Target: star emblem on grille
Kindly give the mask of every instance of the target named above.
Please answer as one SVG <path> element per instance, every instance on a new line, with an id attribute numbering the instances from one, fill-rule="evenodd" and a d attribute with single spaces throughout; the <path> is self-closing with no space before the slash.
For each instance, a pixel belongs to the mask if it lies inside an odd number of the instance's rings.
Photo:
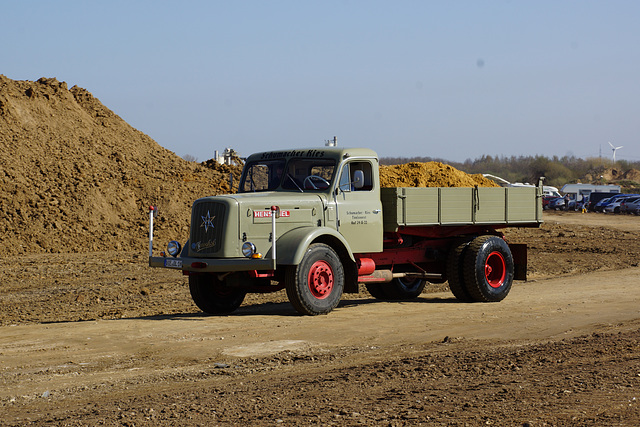
<path id="1" fill-rule="evenodd" d="M 215 216 L 211 217 L 209 211 L 207 211 L 207 215 L 205 216 L 201 216 L 203 223 L 202 221 L 201 227 L 205 227 L 205 233 L 208 232 L 208 228 L 214 228 L 213 219 L 214 221 Z"/>

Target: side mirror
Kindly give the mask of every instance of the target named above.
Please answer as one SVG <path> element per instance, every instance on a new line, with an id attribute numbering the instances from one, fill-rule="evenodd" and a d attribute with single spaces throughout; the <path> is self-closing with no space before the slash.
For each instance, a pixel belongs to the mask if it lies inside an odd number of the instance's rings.
<path id="1" fill-rule="evenodd" d="M 355 189 L 361 189 L 364 185 L 364 172 L 361 170 L 355 170 L 354 172 L 353 181 L 353 185 Z"/>

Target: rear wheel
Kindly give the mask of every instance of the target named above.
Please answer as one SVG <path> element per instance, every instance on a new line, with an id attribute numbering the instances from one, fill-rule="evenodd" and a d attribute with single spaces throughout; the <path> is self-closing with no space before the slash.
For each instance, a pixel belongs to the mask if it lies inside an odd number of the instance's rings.
<path id="1" fill-rule="evenodd" d="M 289 301 L 299 313 L 309 315 L 326 314 L 333 310 L 339 303 L 344 287 L 344 272 L 342 264 L 337 254 L 330 246 L 320 243 L 316 243 L 309 246 L 300 264 L 288 267 L 285 279 L 285 285 Z"/>
<path id="2" fill-rule="evenodd" d="M 464 279 L 467 291 L 474 301 L 485 302 L 495 302 L 500 301 L 506 297 L 512 286 L 514 271 L 514 264 L 511 252 L 506 242 L 499 237 L 486 235 L 478 237 L 470 243 L 464 256 L 463 267 Z"/>
<path id="3" fill-rule="evenodd" d="M 246 294 L 241 290 L 227 286 L 213 274 L 194 274 L 189 276 L 189 289 L 193 300 L 197 307 L 207 314 L 225 314 L 235 311 L 242 303 Z"/>
<path id="4" fill-rule="evenodd" d="M 446 269 L 447 278 L 450 290 L 459 301 L 466 302 L 471 302 L 473 299 L 467 290 L 463 275 L 463 262 L 465 253 L 469 245 L 469 240 L 455 242 L 450 250 L 447 258 Z"/>

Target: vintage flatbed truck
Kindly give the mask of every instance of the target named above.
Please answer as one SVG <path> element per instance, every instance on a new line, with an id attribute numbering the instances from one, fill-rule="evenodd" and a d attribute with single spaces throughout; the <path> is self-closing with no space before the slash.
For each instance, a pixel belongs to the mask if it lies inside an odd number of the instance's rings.
<path id="1" fill-rule="evenodd" d="M 535 187 L 380 188 L 378 156 L 373 150 L 362 148 L 321 148 L 256 153 L 247 158 L 237 194 L 204 197 L 193 202 L 189 239 L 184 245 L 172 240 L 160 256 L 153 256 L 153 215 L 157 208 L 150 207 L 149 266 L 180 270 L 188 276 L 190 293 L 196 305 L 207 314 L 230 313 L 239 307 L 247 293 L 279 291 L 284 288 L 293 307 L 300 313 L 308 315 L 327 314 L 337 306 L 343 293 L 357 293 L 361 282 L 375 298 L 383 300 L 411 299 L 420 296 L 427 282 L 447 282 L 455 298 L 467 302 L 495 302 L 506 297 L 514 280 L 526 280 L 527 244 L 507 244 L 499 230 L 508 227 L 539 227 L 542 222 L 542 181 Z"/>

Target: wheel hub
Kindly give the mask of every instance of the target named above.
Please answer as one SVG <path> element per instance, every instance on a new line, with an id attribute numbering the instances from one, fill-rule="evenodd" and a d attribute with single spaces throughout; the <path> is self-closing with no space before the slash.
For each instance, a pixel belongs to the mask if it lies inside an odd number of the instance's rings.
<path id="1" fill-rule="evenodd" d="M 487 281 L 490 286 L 494 288 L 498 288 L 503 285 L 506 275 L 506 264 L 503 255 L 499 252 L 493 252 L 489 254 L 485 263 L 485 276 Z"/>
<path id="2" fill-rule="evenodd" d="M 310 290 L 314 297 L 320 299 L 324 299 L 330 295 L 334 285 L 334 275 L 331 266 L 326 261 L 320 260 L 313 264 L 309 272 L 308 282 Z"/>

